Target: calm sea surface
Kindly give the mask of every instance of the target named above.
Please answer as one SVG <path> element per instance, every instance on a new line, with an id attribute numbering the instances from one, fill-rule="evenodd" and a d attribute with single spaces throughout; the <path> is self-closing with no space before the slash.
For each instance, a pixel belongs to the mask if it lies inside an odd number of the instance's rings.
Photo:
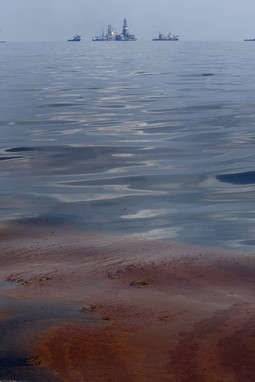
<path id="1" fill-rule="evenodd" d="M 0 176 L 1 186 L 0 205 L 1 221 L 15 221 L 25 224 L 67 224 L 83 230 L 159 238 L 204 245 L 255 251 L 255 42 L 137 42 L 29 43 L 14 43 L 0 44 Z"/>

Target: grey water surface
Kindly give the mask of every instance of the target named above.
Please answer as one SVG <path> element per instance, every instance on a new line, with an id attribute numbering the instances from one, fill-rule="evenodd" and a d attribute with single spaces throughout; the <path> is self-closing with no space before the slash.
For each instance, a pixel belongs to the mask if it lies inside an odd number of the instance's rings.
<path id="1" fill-rule="evenodd" d="M 25 224 L 69 224 L 81 230 L 131 235 L 250 251 L 255 250 L 255 204 L 254 200 L 255 180 L 255 43 L 235 42 L 180 42 L 84 42 L 76 44 L 68 43 L 9 43 L 0 45 L 0 217 L 2 222 L 13 221 Z"/>

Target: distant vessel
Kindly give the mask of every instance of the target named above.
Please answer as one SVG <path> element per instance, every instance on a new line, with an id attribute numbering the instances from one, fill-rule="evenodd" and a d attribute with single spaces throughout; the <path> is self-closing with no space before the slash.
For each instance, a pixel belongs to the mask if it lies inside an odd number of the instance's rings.
<path id="1" fill-rule="evenodd" d="M 102 35 L 93 36 L 92 41 L 111 41 L 115 40 L 116 33 L 114 29 L 113 29 L 111 25 L 108 25 L 107 33 L 106 34 L 102 33 Z"/>
<path id="2" fill-rule="evenodd" d="M 67 40 L 70 42 L 77 42 L 81 41 L 81 36 L 77 34 L 75 34 L 72 39 Z"/>
<path id="3" fill-rule="evenodd" d="M 244 39 L 244 41 L 255 41 L 255 38 L 251 38 L 253 39 Z"/>
<path id="4" fill-rule="evenodd" d="M 128 30 L 126 18 L 124 18 L 122 33 L 115 36 L 115 40 L 118 41 L 135 41 L 137 40 L 135 36 L 135 35 L 130 34 Z"/>
<path id="5" fill-rule="evenodd" d="M 179 40 L 179 36 L 175 35 L 176 34 L 169 33 L 166 35 L 165 35 L 161 33 L 160 32 L 157 38 L 153 38 L 152 41 L 177 41 Z"/>

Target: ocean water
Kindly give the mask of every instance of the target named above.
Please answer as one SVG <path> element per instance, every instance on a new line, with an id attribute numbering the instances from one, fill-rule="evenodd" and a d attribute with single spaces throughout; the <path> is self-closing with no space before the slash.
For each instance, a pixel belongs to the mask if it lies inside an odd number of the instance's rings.
<path id="1" fill-rule="evenodd" d="M 177 241 L 201 245 L 251 251 L 255 251 L 255 70 L 255 43 L 248 42 L 148 42 L 14 43 L 0 44 L 0 216 L 1 222 L 13 221 L 22 224 L 42 224 L 69 225 L 81 230 L 120 234 Z"/>

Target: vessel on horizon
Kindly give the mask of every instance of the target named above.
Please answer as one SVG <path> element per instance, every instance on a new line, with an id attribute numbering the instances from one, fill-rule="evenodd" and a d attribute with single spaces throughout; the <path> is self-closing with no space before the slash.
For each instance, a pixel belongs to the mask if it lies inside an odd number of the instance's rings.
<path id="1" fill-rule="evenodd" d="M 104 30 L 102 34 L 103 35 L 97 35 L 92 38 L 92 41 L 114 41 L 115 39 L 116 33 L 115 31 L 109 23 L 108 27 L 107 32 L 108 33 L 104 34 Z"/>
<path id="2" fill-rule="evenodd" d="M 250 38 L 248 39 L 244 39 L 244 41 L 255 41 L 255 38 Z"/>
<path id="3" fill-rule="evenodd" d="M 69 42 L 77 42 L 81 41 L 81 36 L 80 35 L 76 33 L 73 37 L 72 39 L 68 39 Z"/>
<path id="4" fill-rule="evenodd" d="M 124 19 L 122 33 L 115 36 L 115 40 L 118 41 L 135 41 L 137 40 L 135 36 L 135 35 L 129 33 L 127 25 L 127 21 L 125 17 Z"/>
<path id="5" fill-rule="evenodd" d="M 179 36 L 171 33 L 169 33 L 166 35 L 165 35 L 160 32 L 159 33 L 159 34 L 157 38 L 153 38 L 152 41 L 177 41 L 179 40 Z"/>

